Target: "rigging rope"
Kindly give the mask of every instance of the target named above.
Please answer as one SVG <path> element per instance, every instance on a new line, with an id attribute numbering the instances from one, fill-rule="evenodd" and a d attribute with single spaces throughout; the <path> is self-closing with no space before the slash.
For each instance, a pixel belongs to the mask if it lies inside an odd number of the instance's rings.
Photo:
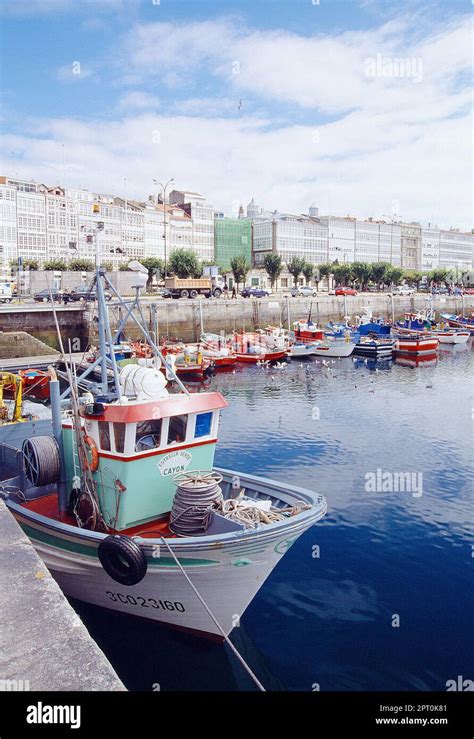
<path id="1" fill-rule="evenodd" d="M 229 647 L 255 684 L 260 691 L 266 692 L 265 688 L 231 641 L 205 601 L 203 597 L 202 597 L 184 569 L 173 551 L 169 545 L 165 538 L 161 537 L 161 539 L 194 592 L 204 607 L 206 611 L 221 633 Z"/>

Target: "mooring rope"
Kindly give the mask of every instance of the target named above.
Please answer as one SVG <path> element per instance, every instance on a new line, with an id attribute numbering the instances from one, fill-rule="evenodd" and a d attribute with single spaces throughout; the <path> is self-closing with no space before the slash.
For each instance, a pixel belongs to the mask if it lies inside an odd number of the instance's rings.
<path id="1" fill-rule="evenodd" d="M 264 687 L 227 635 L 219 622 L 191 580 L 168 543 L 165 538 L 161 537 L 161 539 L 182 573 L 198 598 L 204 607 L 206 611 L 221 633 L 229 647 L 251 678 L 260 691 L 266 692 Z"/>

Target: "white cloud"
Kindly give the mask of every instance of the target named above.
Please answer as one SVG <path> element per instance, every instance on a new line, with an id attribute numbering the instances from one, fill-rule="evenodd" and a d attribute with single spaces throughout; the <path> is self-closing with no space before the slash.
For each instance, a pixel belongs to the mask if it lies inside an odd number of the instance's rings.
<path id="1" fill-rule="evenodd" d="M 124 109 L 158 109 L 160 106 L 160 102 L 159 98 L 149 93 L 141 91 L 130 91 L 122 96 L 119 102 L 119 108 Z"/>
<path id="2" fill-rule="evenodd" d="M 390 211 L 392 200 L 400 201 L 400 215 L 407 220 L 435 221 L 440 225 L 471 228 L 471 187 L 469 89 L 460 83 L 470 65 L 469 25 L 464 17 L 426 34 L 418 24 L 416 38 L 410 41 L 412 18 L 406 17 L 374 29 L 329 36 L 301 36 L 283 31 L 251 31 L 229 20 L 183 24 L 159 23 L 136 26 L 124 40 L 119 62 L 134 88 L 119 99 L 117 120 L 45 119 L 25 122 L 28 134 L 4 136 L 2 150 L 7 153 L 2 170 L 55 183 L 62 166 L 62 141 L 66 144 L 68 183 L 119 194 L 126 175 L 130 196 L 145 197 L 152 189 L 152 178 L 174 177 L 177 184 L 202 192 L 218 207 L 230 214 L 236 199 L 247 203 L 253 195 L 262 207 L 301 212 L 314 200 L 327 213 L 330 195 L 332 213 L 379 216 Z M 365 59 L 378 55 L 422 59 L 423 78 L 415 84 L 410 78 L 365 76 Z M 168 102 L 166 92 L 155 86 L 162 81 L 192 89 L 186 99 Z M 158 101 L 151 92 L 138 90 L 139 79 L 160 90 L 160 114 L 156 113 Z M 331 114 L 333 120 L 322 124 L 318 111 Z M 238 99 L 244 99 L 244 109 L 238 110 Z"/>
<path id="3" fill-rule="evenodd" d="M 470 163 L 465 153 L 470 143 L 470 126 L 468 116 L 408 125 L 392 122 L 390 113 L 367 118 L 359 111 L 344 119 L 318 128 L 319 142 L 314 140 L 314 127 L 294 125 L 271 130 L 265 121 L 248 118 L 232 119 L 156 115 L 145 113 L 117 122 L 92 121 L 85 123 L 69 119 L 30 122 L 28 136 L 4 136 L 1 147 L 4 152 L 16 151 L 13 158 L 6 157 L 2 165 L 3 172 L 17 171 L 19 175 L 55 183 L 61 170 L 61 143 L 65 141 L 69 183 L 107 192 L 121 193 L 123 177 L 127 177 L 130 196 L 143 197 L 152 191 L 152 177 L 174 177 L 177 184 L 203 192 L 216 206 L 230 213 L 236 199 L 247 203 L 253 195 L 263 207 L 301 212 L 314 200 L 327 213 L 330 192 L 332 213 L 381 216 L 390 209 L 392 200 L 399 200 L 401 216 L 409 220 L 436 221 L 440 225 L 470 228 Z"/>

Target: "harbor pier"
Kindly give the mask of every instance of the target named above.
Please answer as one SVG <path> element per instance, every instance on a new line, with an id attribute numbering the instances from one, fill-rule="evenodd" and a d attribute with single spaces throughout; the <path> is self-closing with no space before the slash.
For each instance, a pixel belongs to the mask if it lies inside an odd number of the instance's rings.
<path id="1" fill-rule="evenodd" d="M 0 602 L 0 690 L 61 691 L 122 691 L 126 689 L 111 665 L 65 597 L 46 567 L 4 503 L 0 499 L 0 588 L 2 595 Z"/>
<path id="2" fill-rule="evenodd" d="M 142 303 L 143 314 L 149 330 L 158 336 L 166 336 L 187 341 L 197 341 L 201 332 L 201 324 L 205 331 L 214 333 L 263 328 L 269 325 L 286 325 L 291 321 L 307 317 L 311 311 L 312 320 L 323 324 L 330 320 L 339 320 L 346 315 L 352 316 L 363 315 L 365 306 L 370 306 L 376 316 L 380 315 L 389 320 L 401 317 L 407 311 L 417 312 L 423 310 L 430 298 L 429 294 L 420 293 L 410 296 L 392 296 L 388 293 L 362 293 L 356 296 L 341 297 L 322 293 L 310 298 L 293 298 L 287 294 L 275 293 L 267 298 L 231 299 L 165 299 L 144 295 Z M 0 307 L 0 332 L 25 331 L 57 350 L 58 346 L 53 310 L 50 305 L 32 304 Z M 66 350 L 71 340 L 72 353 L 84 352 L 90 344 L 98 341 L 97 333 L 96 308 L 93 304 L 68 306 L 57 306 L 55 310 Z M 460 313 L 474 308 L 474 296 L 465 295 L 462 303 L 460 296 L 433 296 L 433 307 L 438 312 Z M 124 312 L 110 303 L 110 321 L 112 330 L 116 329 Z M 130 321 L 127 327 L 127 336 L 132 339 L 140 338 L 140 330 Z"/>

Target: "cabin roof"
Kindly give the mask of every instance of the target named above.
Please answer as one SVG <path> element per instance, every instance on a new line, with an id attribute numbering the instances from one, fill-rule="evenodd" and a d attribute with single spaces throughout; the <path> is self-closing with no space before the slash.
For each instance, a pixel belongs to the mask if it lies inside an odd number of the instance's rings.
<path id="1" fill-rule="evenodd" d="M 86 419 L 128 423 L 138 422 L 147 420 L 163 418 L 179 415 L 217 410 L 228 406 L 229 404 L 219 392 L 211 392 L 207 393 L 196 393 L 188 396 L 183 393 L 171 395 L 167 398 L 148 402 L 138 402 L 132 401 L 126 404 L 104 404 L 104 413 L 100 415 L 88 415 L 83 410 L 82 414 Z"/>

